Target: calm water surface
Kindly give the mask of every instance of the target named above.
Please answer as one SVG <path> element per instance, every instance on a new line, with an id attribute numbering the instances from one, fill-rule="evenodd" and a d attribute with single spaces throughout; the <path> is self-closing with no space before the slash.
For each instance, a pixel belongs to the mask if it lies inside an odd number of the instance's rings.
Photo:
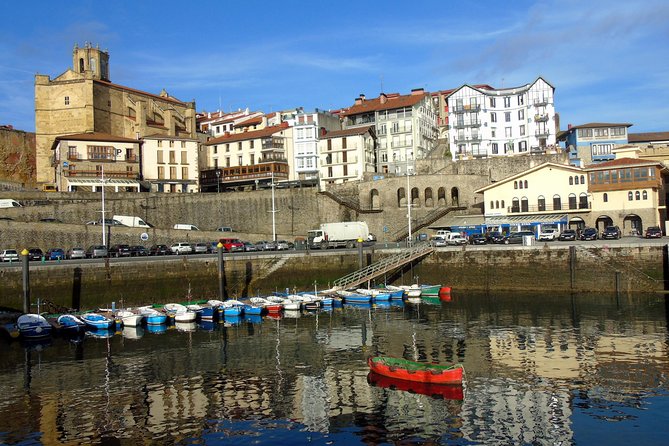
<path id="1" fill-rule="evenodd" d="M 173 326 L 161 332 L 135 329 L 74 341 L 56 338 L 47 345 L 24 345 L 16 341 L 0 341 L 0 443 L 7 444 L 308 444 L 609 444 L 667 444 L 669 401 L 669 341 L 664 297 L 635 296 L 617 299 L 613 296 L 485 295 L 455 293 L 450 302 L 429 302 L 368 307 L 352 306 L 276 320 L 265 318 L 208 326 Z M 425 390 L 400 383 L 368 382 L 367 356 L 381 353 L 429 362 L 465 364 L 466 385 Z"/>

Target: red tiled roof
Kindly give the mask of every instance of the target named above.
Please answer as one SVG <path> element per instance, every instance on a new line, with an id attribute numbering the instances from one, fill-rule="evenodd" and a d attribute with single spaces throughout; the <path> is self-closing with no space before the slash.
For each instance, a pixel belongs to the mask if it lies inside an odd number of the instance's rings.
<path id="1" fill-rule="evenodd" d="M 258 116 L 244 121 L 242 121 L 236 124 L 236 127 L 243 127 L 248 126 L 261 124 L 262 122 L 262 116 Z"/>
<path id="2" fill-rule="evenodd" d="M 644 133 L 628 133 L 628 142 L 632 143 L 662 141 L 669 141 L 669 132 L 648 132 Z"/>
<path id="3" fill-rule="evenodd" d="M 170 96 L 165 97 L 158 95 L 139 90 L 131 88 L 117 84 L 107 81 L 101 80 L 94 80 L 94 82 L 102 84 L 111 87 L 117 88 L 122 90 L 129 91 L 158 99 L 185 105 L 184 102 Z"/>
<path id="4" fill-rule="evenodd" d="M 366 133 L 375 127 L 373 126 L 367 126 L 363 127 L 359 127 L 340 130 L 331 131 L 326 133 L 321 139 L 330 139 L 334 138 L 351 136 L 356 135 L 361 135 Z"/>
<path id="5" fill-rule="evenodd" d="M 385 103 L 381 103 L 381 96 L 373 99 L 365 99 L 359 104 L 355 104 L 341 113 L 341 116 L 348 116 L 377 111 L 386 110 L 404 107 L 412 106 L 424 99 L 424 98 L 430 94 L 424 92 L 418 94 L 400 95 L 395 93 L 393 94 L 386 94 L 386 99 Z"/>
<path id="6" fill-rule="evenodd" d="M 285 130 L 289 127 L 287 123 L 283 123 L 279 125 L 268 127 L 259 130 L 228 134 L 210 140 L 204 144 L 208 146 L 218 144 L 249 140 L 267 137 L 279 132 Z"/>
<path id="7" fill-rule="evenodd" d="M 55 138 L 56 141 L 66 140 L 77 141 L 96 141 L 113 142 L 136 143 L 141 142 L 136 139 L 122 137 L 105 133 L 97 132 L 91 132 L 87 133 L 81 133 L 75 134 L 61 135 Z"/>
<path id="8" fill-rule="evenodd" d="M 623 167 L 641 165 L 662 165 L 662 163 L 656 161 L 633 158 L 619 158 L 613 160 L 589 165 L 584 168 L 588 170 L 593 170 L 606 168 L 619 167 Z"/>

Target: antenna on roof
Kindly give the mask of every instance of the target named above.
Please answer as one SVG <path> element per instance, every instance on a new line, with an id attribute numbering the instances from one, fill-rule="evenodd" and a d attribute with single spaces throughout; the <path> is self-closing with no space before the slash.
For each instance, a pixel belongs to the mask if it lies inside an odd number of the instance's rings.
<path id="1" fill-rule="evenodd" d="M 380 92 L 383 93 L 384 91 L 383 78 L 383 74 L 381 74 L 380 77 L 380 88 L 381 86 Z"/>

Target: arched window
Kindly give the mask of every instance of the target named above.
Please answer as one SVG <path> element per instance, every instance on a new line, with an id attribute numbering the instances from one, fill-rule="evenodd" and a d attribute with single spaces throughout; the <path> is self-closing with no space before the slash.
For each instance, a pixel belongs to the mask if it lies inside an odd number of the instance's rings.
<path id="1" fill-rule="evenodd" d="M 628 201 L 632 201 L 633 199 L 633 193 L 634 192 L 630 191 L 628 193 Z"/>
<path id="2" fill-rule="evenodd" d="M 397 192 L 397 203 L 398 207 L 402 207 L 407 205 L 407 200 L 406 193 L 404 188 L 399 188 Z"/>
<path id="3" fill-rule="evenodd" d="M 505 207 L 505 203 L 504 200 L 501 200 L 501 208 L 504 208 Z"/>
<path id="4" fill-rule="evenodd" d="M 495 208 L 498 209 L 500 208 L 500 204 L 499 200 L 496 200 L 495 204 Z"/>
<path id="5" fill-rule="evenodd" d="M 428 187 L 429 188 L 426 188 L 424 192 L 425 202 L 425 206 L 428 207 L 432 207 L 434 206 L 433 193 L 432 188 Z"/>
<path id="6" fill-rule="evenodd" d="M 519 181 L 518 187 L 520 188 L 518 189 L 522 189 L 523 187 L 523 181 Z"/>
<path id="7" fill-rule="evenodd" d="M 490 209 L 494 209 L 494 203 L 491 199 L 490 204 Z"/>
<path id="8" fill-rule="evenodd" d="M 85 68 L 84 64 L 84 60 L 85 59 L 81 58 L 79 60 L 79 72 L 82 73 L 83 73 Z"/>
<path id="9" fill-rule="evenodd" d="M 603 193 L 603 202 L 608 202 L 608 195 L 607 193 Z"/>
<path id="10" fill-rule="evenodd" d="M 518 189 L 518 182 L 516 181 L 514 181 L 514 189 Z"/>
<path id="11" fill-rule="evenodd" d="M 514 213 L 520 212 L 520 203 L 518 198 L 514 198 L 513 197 L 512 202 L 511 212 Z"/>
<path id="12" fill-rule="evenodd" d="M 577 204 L 576 195 L 572 193 L 573 194 L 569 194 L 568 198 L 569 204 L 569 209 L 577 209 Z"/>
<path id="13" fill-rule="evenodd" d="M 412 206 L 418 206 L 419 204 L 419 188 L 415 187 L 411 189 L 410 194 L 411 192 L 410 202 Z"/>
<path id="14" fill-rule="evenodd" d="M 587 193 L 581 193 L 579 196 L 579 205 L 578 203 L 579 209 L 588 209 L 589 207 Z"/>
<path id="15" fill-rule="evenodd" d="M 560 195 L 555 194 L 553 198 L 553 210 L 561 210 L 561 199 Z"/>
<path id="16" fill-rule="evenodd" d="M 528 181 L 526 180 L 524 180 L 524 188 L 527 189 L 528 187 Z"/>
<path id="17" fill-rule="evenodd" d="M 643 200 L 647 200 L 648 198 L 648 194 L 646 190 L 645 189 L 642 193 L 642 198 Z"/>
<path id="18" fill-rule="evenodd" d="M 546 210 L 545 197 L 541 195 L 542 196 L 539 196 L 537 201 L 538 205 L 538 211 L 544 211 Z"/>
<path id="19" fill-rule="evenodd" d="M 569 185 L 573 185 L 574 184 L 574 180 L 572 176 L 570 176 L 569 179 Z"/>
<path id="20" fill-rule="evenodd" d="M 636 191 L 635 194 L 635 198 L 636 200 L 640 200 L 641 195 L 639 191 Z"/>
<path id="21" fill-rule="evenodd" d="M 586 176 L 582 175 L 581 174 L 580 179 L 581 184 L 585 184 L 585 177 Z"/>
<path id="22" fill-rule="evenodd" d="M 445 189 L 444 187 L 440 187 L 438 190 L 438 204 L 441 206 L 446 205 L 445 193 Z"/>
<path id="23" fill-rule="evenodd" d="M 377 189 L 372 189 L 370 192 L 371 208 L 374 209 L 380 209 L 380 198 L 379 193 Z"/>
<path id="24" fill-rule="evenodd" d="M 528 201 L 527 197 L 522 197 L 521 202 L 521 212 L 528 212 L 529 210 Z"/>

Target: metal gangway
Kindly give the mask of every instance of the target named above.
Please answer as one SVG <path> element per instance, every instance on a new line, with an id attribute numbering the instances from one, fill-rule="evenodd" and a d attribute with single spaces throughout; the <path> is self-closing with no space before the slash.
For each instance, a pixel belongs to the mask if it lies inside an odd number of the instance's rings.
<path id="1" fill-rule="evenodd" d="M 392 255 L 361 269 L 335 280 L 333 289 L 338 290 L 343 290 L 355 287 L 361 284 L 372 280 L 375 278 L 393 271 L 413 261 L 426 256 L 432 253 L 434 249 L 429 242 L 421 242 L 409 248 L 404 248 L 400 253 Z"/>

